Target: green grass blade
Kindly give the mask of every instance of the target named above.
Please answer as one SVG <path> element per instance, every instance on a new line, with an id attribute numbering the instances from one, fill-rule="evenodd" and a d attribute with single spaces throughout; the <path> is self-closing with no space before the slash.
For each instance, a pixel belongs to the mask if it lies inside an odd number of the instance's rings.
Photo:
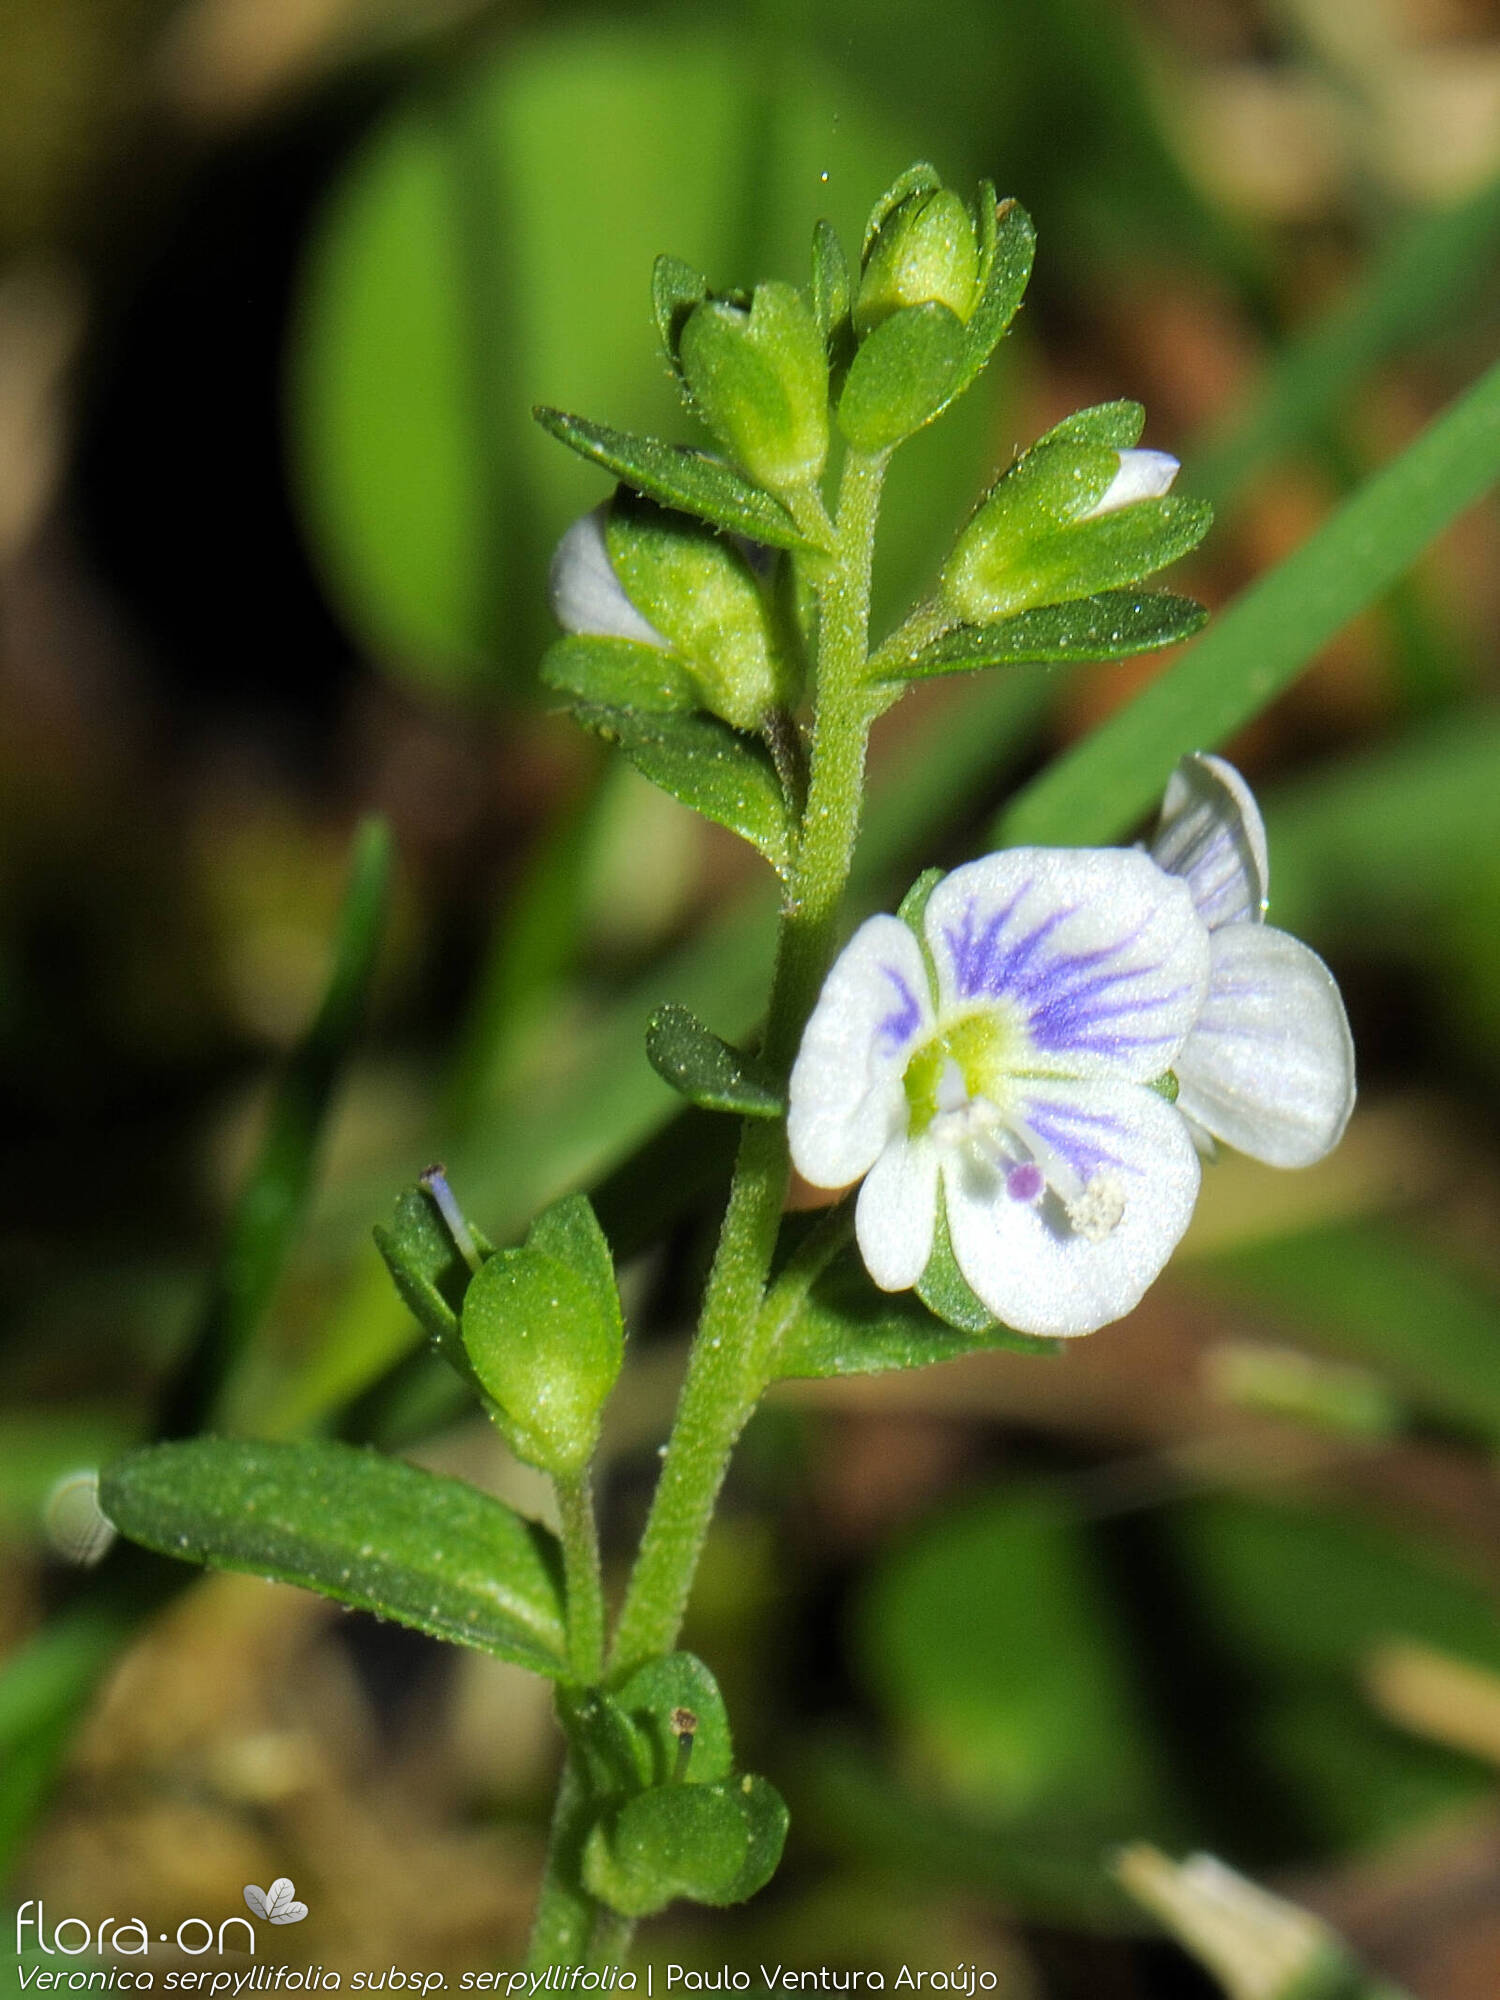
<path id="1" fill-rule="evenodd" d="M 1174 764 L 1185 751 L 1216 746 L 1259 713 L 1308 665 L 1339 630 L 1389 588 L 1429 542 L 1500 478 L 1500 364 L 1441 414 L 1396 460 L 1369 479 L 1298 551 L 1247 590 L 1183 658 L 1079 746 L 1052 764 L 1003 814 L 996 832 L 1003 843 L 1095 844 L 1117 839 L 1155 803 Z"/>
<path id="2" fill-rule="evenodd" d="M 319 1143 L 332 1099 L 363 1017 L 383 931 L 392 853 L 390 834 L 383 821 L 366 821 L 356 837 L 350 876 L 336 930 L 333 969 L 318 1013 L 287 1067 L 277 1089 L 259 1154 L 237 1204 L 202 1319 L 180 1376 L 169 1391 L 161 1427 L 162 1435 L 186 1435 L 213 1418 L 220 1408 L 227 1383 L 266 1311 L 301 1224 L 315 1173 Z"/>

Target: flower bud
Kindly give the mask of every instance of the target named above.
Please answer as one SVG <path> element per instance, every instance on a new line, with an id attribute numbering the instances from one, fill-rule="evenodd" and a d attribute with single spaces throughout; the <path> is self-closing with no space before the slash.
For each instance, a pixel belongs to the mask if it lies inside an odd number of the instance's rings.
<path id="1" fill-rule="evenodd" d="M 692 310 L 681 332 L 677 358 L 694 404 L 713 431 L 751 477 L 774 491 L 796 488 L 817 480 L 823 469 L 829 443 L 827 363 L 823 343 L 810 309 L 797 289 L 779 282 L 759 285 L 749 309 L 724 300 L 708 299 Z"/>
<path id="2" fill-rule="evenodd" d="M 1169 491 L 1180 468 L 1180 462 L 1171 455 L 1160 451 L 1131 448 L 1117 451 L 1119 467 L 1106 491 L 1080 518 L 1093 519 L 1145 499 L 1161 498 Z"/>
<path id="3" fill-rule="evenodd" d="M 551 569 L 552 607 L 560 622 L 575 635 L 629 640 L 671 655 L 692 688 L 689 705 L 700 705 L 740 729 L 759 729 L 769 709 L 795 700 L 794 677 L 777 637 L 749 550 L 697 521 L 621 488 L 612 502 L 575 522 L 560 542 Z"/>
<path id="4" fill-rule="evenodd" d="M 604 535 L 610 507 L 607 502 L 576 520 L 563 535 L 554 553 L 549 574 L 549 596 L 554 617 L 566 631 L 579 635 L 622 639 L 663 648 L 668 643 L 631 600 L 612 563 Z"/>
<path id="5" fill-rule="evenodd" d="M 1079 435 L 1065 423 L 1033 446 L 1001 476 L 961 533 L 944 575 L 944 593 L 960 619 L 971 623 L 1000 619 L 1040 605 L 1063 603 L 1142 580 L 1197 545 L 1212 519 L 1207 503 L 1166 497 L 1179 465 L 1168 453 L 1111 446 Z"/>
<path id="6" fill-rule="evenodd" d="M 966 325 L 978 301 L 980 289 L 980 254 L 972 219 L 963 201 L 949 189 L 914 192 L 898 203 L 882 222 L 867 253 L 855 308 L 855 330 L 863 337 L 896 311 L 930 302 L 945 305 Z"/>

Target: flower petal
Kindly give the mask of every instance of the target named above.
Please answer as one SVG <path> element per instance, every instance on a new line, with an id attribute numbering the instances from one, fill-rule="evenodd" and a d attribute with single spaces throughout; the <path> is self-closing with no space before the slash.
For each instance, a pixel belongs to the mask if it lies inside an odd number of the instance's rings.
<path id="1" fill-rule="evenodd" d="M 1315 953 L 1285 932 L 1264 925 L 1236 925 L 1213 934 L 1209 993 L 1202 1012 L 1175 1065 L 1179 1086 L 1178 1109 L 1229 1145 L 1275 1167 L 1304 1167 L 1323 1157 L 1341 1137 L 1355 1100 L 1354 1052 L 1344 1008 L 1334 978 Z"/>
<path id="2" fill-rule="evenodd" d="M 1061 1079 L 1035 1082 L 1027 1091 L 1024 1130 L 1037 1141 L 1037 1155 L 1066 1158 L 1085 1184 L 1084 1200 L 1072 1204 L 1079 1226 L 1069 1220 L 1069 1206 L 1052 1185 L 1037 1205 L 1009 1198 L 999 1176 L 988 1176 L 971 1158 L 953 1157 L 943 1164 L 948 1223 L 956 1261 L 969 1286 L 1001 1321 L 1017 1331 L 1052 1337 L 1089 1333 L 1129 1312 L 1161 1270 L 1190 1220 L 1200 1181 L 1200 1165 L 1184 1120 L 1159 1094 L 1139 1084 L 1107 1082 L 1075 1083 Z"/>
<path id="3" fill-rule="evenodd" d="M 1188 881 L 1201 921 L 1212 931 L 1228 924 L 1262 920 L 1269 886 L 1268 852 L 1263 823 L 1252 793 L 1242 776 L 1224 760 L 1202 752 L 1183 758 L 1168 781 L 1158 826 L 1149 851 L 1159 867 Z"/>
<path id="4" fill-rule="evenodd" d="M 863 924 L 832 967 L 806 1028 L 789 1085 L 788 1136 L 793 1163 L 814 1186 L 840 1188 L 869 1170 L 891 1139 L 905 1132 L 908 1109 L 901 1079 L 913 1045 L 932 1025 L 928 975 L 916 937 L 903 921 L 881 914 Z"/>
<path id="5" fill-rule="evenodd" d="M 1116 511 L 1141 500 L 1162 497 L 1169 491 L 1180 468 L 1180 462 L 1169 454 L 1155 450 L 1132 448 L 1118 450 L 1119 469 L 1099 500 L 1079 518 L 1086 520 Z"/>
<path id="6" fill-rule="evenodd" d="M 931 1257 L 936 1217 L 938 1150 L 929 1140 L 900 1137 L 888 1144 L 864 1180 L 856 1201 L 856 1234 L 861 1256 L 874 1283 L 886 1291 L 906 1289 L 916 1284 Z"/>
<path id="7" fill-rule="evenodd" d="M 1162 872 L 1144 853 L 1114 849 L 1079 850 L 1019 848 L 953 870 L 933 891 L 924 911 L 924 928 L 935 960 L 943 1009 L 986 1000 L 1011 1013 L 1030 1041 L 1010 1068 L 1150 1081 L 1169 1069 L 1201 1006 L 1207 984 L 1208 940 L 1185 884 Z"/>
<path id="8" fill-rule="evenodd" d="M 620 638 L 667 649 L 667 640 L 635 607 L 621 584 L 610 561 L 603 534 L 608 508 L 608 502 L 576 520 L 563 535 L 554 553 L 549 576 L 550 603 L 556 620 L 566 631 L 581 635 Z"/>

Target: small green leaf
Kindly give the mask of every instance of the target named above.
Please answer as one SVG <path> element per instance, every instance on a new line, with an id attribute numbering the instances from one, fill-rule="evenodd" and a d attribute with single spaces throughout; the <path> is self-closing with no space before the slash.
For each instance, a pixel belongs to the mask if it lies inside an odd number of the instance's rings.
<path id="1" fill-rule="evenodd" d="M 720 527 L 772 546 L 798 550 L 812 547 L 784 507 L 721 460 L 692 448 L 623 432 L 546 406 L 538 406 L 533 413 L 544 429 L 584 457 L 604 467 L 638 491 L 668 506 L 687 511 Z"/>
<path id="2" fill-rule="evenodd" d="M 858 451 L 874 454 L 890 448 L 934 418 L 957 393 L 968 348 L 968 331 L 947 305 L 931 302 L 894 311 L 863 340 L 850 366 L 838 408 L 839 428 Z"/>
<path id="3" fill-rule="evenodd" d="M 586 1465 L 596 1445 L 601 1412 L 617 1377 L 623 1359 L 623 1332 L 611 1274 L 607 1296 L 597 1279 L 529 1243 L 521 1249 L 501 1251 L 487 1260 L 475 1275 L 465 1297 L 461 1321 L 463 1341 L 498 1426 L 517 1456 L 551 1474 L 574 1474 Z"/>
<path id="4" fill-rule="evenodd" d="M 899 670 L 902 679 L 977 670 L 1002 665 L 1122 658 L 1182 642 L 1204 626 L 1209 612 L 1195 601 L 1172 594 L 1115 590 L 1023 611 L 988 624 L 958 626 L 943 635 Z"/>
<path id="5" fill-rule="evenodd" d="M 685 663 L 677 655 L 661 647 L 618 638 L 571 635 L 554 642 L 543 656 L 539 673 L 544 684 L 574 701 L 660 713 L 689 711 L 699 706 L 702 697 Z"/>
<path id="6" fill-rule="evenodd" d="M 691 1653 L 679 1652 L 647 1662 L 614 1691 L 615 1703 L 637 1728 L 649 1759 L 645 1781 L 660 1786 L 674 1781 L 680 1758 L 680 1735 L 672 1720 L 684 1710 L 694 1716 L 693 1746 L 681 1775 L 683 1784 L 708 1784 L 728 1777 L 732 1766 L 732 1744 L 727 1712 L 718 1686 L 708 1667 Z"/>
<path id="7" fill-rule="evenodd" d="M 712 1033 L 687 1009 L 670 1002 L 656 1009 L 646 1025 L 646 1054 L 655 1072 L 689 1101 L 706 1109 L 759 1118 L 779 1118 L 785 1110 L 784 1097 L 762 1066 Z"/>
<path id="8" fill-rule="evenodd" d="M 644 776 L 694 810 L 744 837 L 783 875 L 791 863 L 792 828 L 786 801 L 773 765 L 763 745 L 712 716 L 647 714 L 610 706 L 580 703 L 573 710 L 581 725 L 618 744 Z"/>
<path id="9" fill-rule="evenodd" d="M 474 1487 L 371 1452 L 333 1441 L 282 1443 L 199 1438 L 138 1450 L 109 1468 L 100 1482 L 100 1505 L 123 1534 L 167 1556 L 291 1583 L 553 1677 L 566 1671 L 560 1559 L 553 1537 Z"/>
<path id="10" fill-rule="evenodd" d="M 677 366 L 677 346 L 683 323 L 693 307 L 709 295 L 707 280 L 681 259 L 665 254 L 658 257 L 653 268 L 652 289 L 653 308 L 664 353 L 675 370 Z"/>
<path id="11" fill-rule="evenodd" d="M 1040 1356 L 1060 1352 L 1060 1343 L 1017 1334 L 990 1319 L 986 1332 L 969 1332 L 936 1315 L 913 1293 L 883 1293 L 873 1285 L 856 1253 L 851 1251 L 837 1258 L 817 1279 L 782 1334 L 776 1354 L 777 1377 L 827 1378 L 923 1367 L 996 1347 Z"/>
<path id="12" fill-rule="evenodd" d="M 838 233 L 829 221 L 821 218 L 814 227 L 812 250 L 812 301 L 814 314 L 831 358 L 837 360 L 852 306 L 852 286 L 846 257 Z"/>

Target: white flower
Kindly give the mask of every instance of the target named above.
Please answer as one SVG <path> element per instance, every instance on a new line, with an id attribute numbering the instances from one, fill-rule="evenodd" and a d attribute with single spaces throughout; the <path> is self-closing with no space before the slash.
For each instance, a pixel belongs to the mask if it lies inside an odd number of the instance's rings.
<path id="1" fill-rule="evenodd" d="M 1354 1050 L 1337 984 L 1322 961 L 1297 939 L 1264 923 L 1269 861 L 1261 817 L 1244 778 L 1220 758 L 1202 754 L 1183 759 L 1168 785 L 1150 854 L 1160 867 L 1186 880 L 1211 943 L 1208 999 L 1173 1067 L 1179 1083 L 1178 1105 L 1206 1152 L 1215 1139 L 1277 1167 L 1304 1167 L 1323 1157 L 1340 1139 L 1355 1100 Z"/>
<path id="2" fill-rule="evenodd" d="M 1129 1311 L 1158 1273 L 1189 1222 L 1199 1183 L 1199 1165 L 1184 1118 L 1151 1084 L 1171 1069 L 1203 1005 L 1211 948 L 1189 887 L 1138 851 L 1015 849 L 957 868 L 934 888 L 922 915 L 923 944 L 901 919 L 877 915 L 862 926 L 833 967 L 806 1030 L 790 1083 L 789 1136 L 793 1162 L 813 1184 L 834 1189 L 864 1176 L 855 1216 L 860 1251 L 875 1283 L 891 1290 L 913 1286 L 929 1263 L 941 1198 L 956 1261 L 971 1290 L 1009 1327 L 1059 1337 L 1090 1332 Z"/>
<path id="3" fill-rule="evenodd" d="M 579 635 L 624 639 L 665 649 L 669 642 L 635 607 L 618 578 L 609 557 L 604 531 L 609 506 L 607 502 L 576 520 L 563 535 L 554 554 L 548 579 L 552 613 L 565 631 Z"/>
<path id="4" fill-rule="evenodd" d="M 1119 468 L 1105 492 L 1080 519 L 1092 519 L 1146 499 L 1160 498 L 1169 491 L 1180 468 L 1180 462 L 1169 454 L 1155 450 L 1137 449 L 1118 450 Z"/>
<path id="5" fill-rule="evenodd" d="M 1217 757 L 1186 758 L 1170 781 L 1152 851 L 1015 849 L 957 868 L 934 888 L 921 915 L 921 937 L 898 917 L 876 916 L 861 927 L 832 968 L 806 1029 L 790 1082 L 788 1131 L 793 1163 L 813 1185 L 836 1189 L 864 1177 L 856 1208 L 856 1237 L 870 1276 L 887 1291 L 916 1285 L 932 1257 L 940 1202 L 958 1271 L 996 1318 L 1019 1331 L 1056 1337 L 1090 1332 L 1132 1309 L 1186 1230 L 1200 1182 L 1195 1148 L 1212 1154 L 1216 1138 L 1275 1166 L 1309 1165 L 1337 1143 L 1354 1103 L 1353 1051 L 1342 1003 L 1328 968 L 1300 942 L 1263 922 L 1269 868 L 1263 825 L 1244 779 Z M 1175 1105 L 1156 1087 L 1170 1074 L 1178 1086 Z"/>

